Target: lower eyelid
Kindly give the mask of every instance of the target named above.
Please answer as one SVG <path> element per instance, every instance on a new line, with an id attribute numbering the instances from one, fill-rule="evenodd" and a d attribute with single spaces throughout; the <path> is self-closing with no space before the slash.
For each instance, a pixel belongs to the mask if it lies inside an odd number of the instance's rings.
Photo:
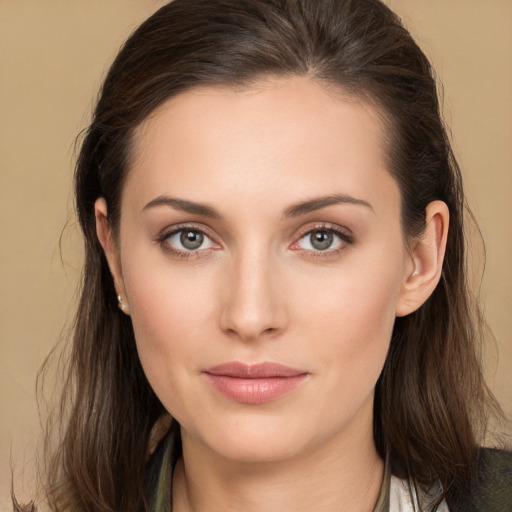
<path id="1" fill-rule="evenodd" d="M 331 260 L 335 260 L 341 256 L 348 248 L 346 244 L 345 244 L 335 249 L 323 251 L 304 251 L 304 257 L 311 260 L 323 260 L 327 261 Z"/>

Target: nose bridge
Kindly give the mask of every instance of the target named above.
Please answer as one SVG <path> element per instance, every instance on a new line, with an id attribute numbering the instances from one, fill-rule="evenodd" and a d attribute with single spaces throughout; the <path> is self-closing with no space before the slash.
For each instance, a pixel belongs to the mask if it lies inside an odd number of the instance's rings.
<path id="1" fill-rule="evenodd" d="M 284 327 L 286 320 L 283 299 L 278 286 L 278 264 L 265 248 L 252 245 L 240 249 L 233 257 L 229 272 L 225 277 L 226 281 L 226 294 L 221 317 L 221 328 L 246 340 L 254 340 L 263 335 L 279 331 Z"/>

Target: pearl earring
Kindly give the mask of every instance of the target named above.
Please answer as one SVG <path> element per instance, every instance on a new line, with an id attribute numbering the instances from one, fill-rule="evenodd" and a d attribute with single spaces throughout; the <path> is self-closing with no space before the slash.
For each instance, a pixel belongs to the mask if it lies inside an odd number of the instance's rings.
<path id="1" fill-rule="evenodd" d="M 120 294 L 117 294 L 117 296 L 118 306 L 121 311 L 126 314 L 129 314 L 129 307 L 124 304 L 123 303 L 122 298 Z"/>

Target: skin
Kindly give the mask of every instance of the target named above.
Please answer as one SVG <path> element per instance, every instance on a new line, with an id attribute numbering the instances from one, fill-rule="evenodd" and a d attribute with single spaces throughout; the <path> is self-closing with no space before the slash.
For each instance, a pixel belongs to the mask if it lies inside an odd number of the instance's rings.
<path id="1" fill-rule="evenodd" d="M 133 323 L 140 358 L 149 381 L 162 403 L 181 424 L 184 456 L 177 467 L 173 484 L 174 510 L 217 511 L 372 511 L 382 483 L 383 464 L 373 444 L 372 423 L 374 388 L 385 361 L 395 317 L 413 312 L 426 300 L 439 281 L 448 225 L 448 211 L 443 202 L 432 202 L 426 210 L 427 228 L 421 240 L 404 241 L 400 221 L 400 190 L 386 168 L 381 124 L 377 111 L 354 98 L 330 92 L 311 79 L 298 77 L 263 82 L 248 89 L 197 88 L 168 101 L 138 128 L 135 138 L 134 157 L 122 195 L 119 240 L 114 240 L 107 218 L 107 205 L 101 197 L 96 204 L 98 235 L 104 248 L 118 289 Z M 243 404 L 228 398 L 212 388 L 203 370 L 232 360 L 248 363 L 277 362 L 303 371 L 308 375 L 293 391 L 263 404 Z M 215 209 L 219 218 L 183 211 L 174 204 L 146 205 L 163 196 L 199 203 Z M 178 235 L 167 236 L 184 225 L 207 234 L 199 250 L 186 251 Z M 311 211 L 289 211 L 296 204 L 337 194 L 346 200 Z M 316 250 L 309 235 L 314 228 L 333 239 L 328 250 Z"/>

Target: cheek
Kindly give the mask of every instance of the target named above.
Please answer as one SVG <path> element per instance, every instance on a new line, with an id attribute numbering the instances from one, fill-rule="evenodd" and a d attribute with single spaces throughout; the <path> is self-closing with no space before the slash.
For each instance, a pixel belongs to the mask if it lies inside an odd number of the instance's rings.
<path id="1" fill-rule="evenodd" d="M 329 279 L 320 279 L 320 276 L 310 276 L 307 282 L 303 282 L 303 287 L 309 293 L 289 294 L 296 297 L 296 319 L 299 331 L 310 331 L 310 338 L 314 339 L 318 351 L 322 353 L 324 366 L 332 366 L 332 361 L 339 361 L 347 371 L 347 378 L 352 376 L 355 382 L 364 375 L 373 374 L 377 379 L 385 360 L 395 319 L 395 309 L 401 287 L 403 268 L 400 264 L 385 264 L 390 261 L 401 262 L 400 255 L 391 258 L 371 257 L 366 262 L 363 258 L 353 265 L 348 262 L 331 275 Z"/>
<path id="2" fill-rule="evenodd" d="M 206 342 L 204 331 L 211 323 L 214 316 L 212 303 L 207 292 L 211 286 L 208 281 L 208 275 L 191 269 L 185 270 L 168 262 L 148 264 L 142 262 L 143 258 L 135 258 L 126 264 L 125 279 L 126 291 L 130 306 L 133 326 L 140 359 L 148 378 L 153 386 L 158 388 L 157 381 L 168 379 L 174 376 L 178 378 L 185 372 L 194 371 L 198 363 L 196 354 L 201 353 L 201 345 Z"/>
<path id="3" fill-rule="evenodd" d="M 127 291 L 132 311 L 132 320 L 139 357 L 148 382 L 166 409 L 173 417 L 179 418 L 181 425 L 187 425 L 193 430 L 193 417 L 202 408 L 200 383 L 197 378 L 205 362 L 204 355 L 208 353 L 208 345 L 212 345 L 212 337 L 207 334 L 212 332 L 212 306 L 205 289 L 211 287 L 204 279 L 198 280 L 198 273 L 177 272 L 153 266 L 150 272 L 135 272 L 136 279 L 128 281 Z"/>
<path id="4" fill-rule="evenodd" d="M 380 265 L 364 264 L 342 266 L 324 279 L 315 279 L 314 275 L 308 281 L 303 283 L 303 287 L 308 292 L 294 295 L 305 298 L 301 305 L 302 313 L 306 316 L 311 316 L 308 312 L 313 312 L 325 326 L 332 325 L 334 329 L 338 330 L 342 327 L 341 332 L 346 332 L 352 328 L 371 328 L 394 321 L 395 309 L 401 286 L 402 267 L 390 268 L 382 263 Z"/>

